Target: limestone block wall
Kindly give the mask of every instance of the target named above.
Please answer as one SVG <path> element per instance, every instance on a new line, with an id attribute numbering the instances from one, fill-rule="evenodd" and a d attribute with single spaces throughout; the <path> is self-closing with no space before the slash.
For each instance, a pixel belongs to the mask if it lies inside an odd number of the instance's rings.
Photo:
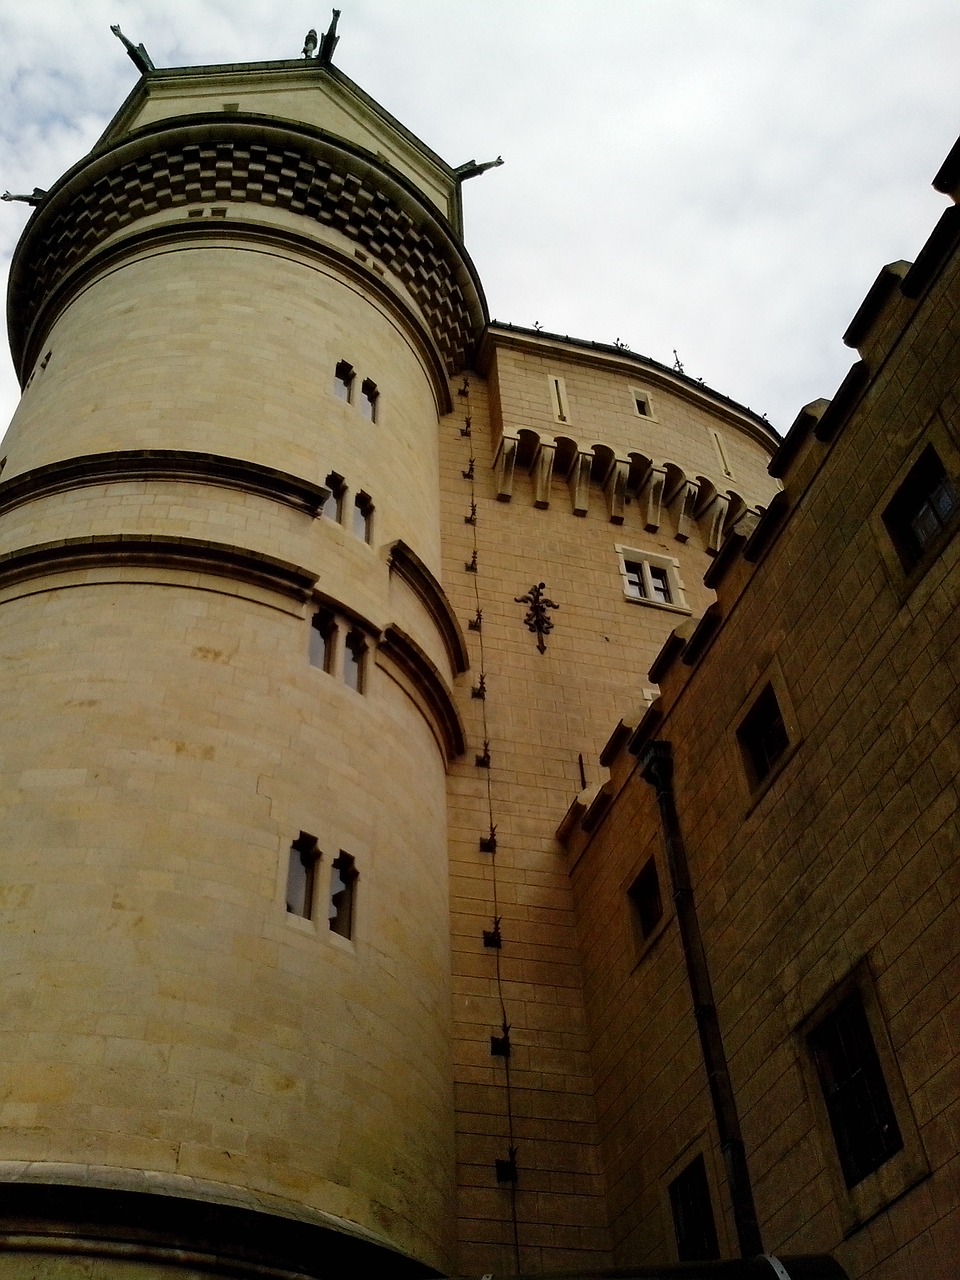
<path id="1" fill-rule="evenodd" d="M 914 567 L 902 563 L 883 516 L 926 448 L 935 449 L 956 492 L 960 470 L 956 376 L 959 333 L 956 223 L 946 218 L 910 273 L 904 263 L 883 275 L 850 329 L 864 361 L 829 409 L 823 402 L 802 416 L 774 464 L 786 487 L 783 507 L 713 573 L 722 621 L 714 636 L 676 647 L 662 668 L 663 716 L 644 727 L 632 749 L 655 737 L 673 744 L 678 810 L 765 1243 L 775 1253 L 831 1251 L 853 1277 L 949 1276 L 955 1270 L 957 1209 L 960 1193 L 955 1140 L 960 1026 L 953 975 L 957 962 L 957 610 L 958 554 L 956 511 Z M 640 946 L 626 890 L 651 853 L 667 886 L 654 794 L 621 740 L 611 755 L 615 797 L 599 827 L 571 837 L 572 868 L 586 965 L 584 978 L 604 1163 L 610 1179 L 616 1257 L 620 1261 L 675 1257 L 667 1184 L 697 1153 L 703 1153 L 722 1245 L 732 1239 L 730 1212 L 669 893 L 661 928 Z M 862 1001 L 903 1144 L 849 1187 L 843 1175 L 807 1038 L 839 1000 L 852 995 Z M 737 731 L 768 684 L 777 697 L 787 741 L 762 786 L 753 777 Z"/>
<path id="2" fill-rule="evenodd" d="M 12 286 L 15 350 L 24 367 L 25 395 L 0 449 L 0 695 L 10 736 L 0 759 L 2 878 L 9 885 L 3 965 L 15 996 L 6 1007 L 4 1177 L 43 1176 L 75 1186 L 136 1187 L 285 1214 L 417 1258 L 421 1271 L 450 1266 L 453 1160 L 445 766 L 463 744 L 449 685 L 467 662 L 461 634 L 440 586 L 437 413 L 447 394 L 437 337 L 424 318 L 434 278 L 469 269 L 434 257 L 428 270 L 390 273 L 356 248 L 357 228 L 321 226 L 345 188 L 351 212 L 370 195 L 323 172 L 328 205 L 307 204 L 318 169 L 266 122 L 224 142 L 189 148 L 168 121 L 162 147 L 121 140 L 73 170 L 28 227 Z M 359 872 L 351 937 L 329 929 L 334 860 L 345 852 Z M 313 911 L 300 915 L 285 906 L 291 846 L 315 841 Z M 422 254 L 425 238 L 395 211 L 381 239 Z M 327 663 L 311 662 L 312 618 L 330 625 Z M 362 648 L 360 688 L 348 687 L 347 635 Z M 334 370 L 343 361 L 354 371 L 349 400 L 338 394 Z M 362 382 L 376 384 L 375 420 L 363 412 Z M 354 499 L 369 498 L 367 529 L 354 526 Z M 268 161 L 276 170 L 273 190 L 258 182 Z M 365 214 L 366 240 L 380 234 Z"/>
<path id="3" fill-rule="evenodd" d="M 44 354 L 0 447 L 7 459 L 2 478 L 64 458 L 124 449 L 180 449 L 245 459 L 322 484 L 332 471 L 346 480 L 348 508 L 360 491 L 375 504 L 377 541 L 405 540 L 435 570 L 438 564 L 436 406 L 429 379 L 408 337 L 373 296 L 332 268 L 248 243 L 218 243 L 214 240 L 141 256 L 98 278 L 72 300 L 44 341 Z M 356 403 L 348 404 L 334 395 L 334 370 L 341 360 L 355 368 L 357 400 L 362 380 L 370 378 L 378 388 L 378 422 L 367 422 Z M 260 544 L 264 551 L 282 554 L 275 546 Z"/>
<path id="4" fill-rule="evenodd" d="M 577 754 L 585 760 L 584 805 L 594 800 L 605 777 L 596 760 L 613 724 L 622 716 L 635 722 L 656 691 L 646 675 L 670 629 L 702 613 L 715 597 L 701 582 L 710 559 L 695 518 L 680 532 L 678 507 L 664 502 L 658 529 L 647 529 L 648 505 L 631 496 L 614 524 L 602 482 L 586 477 L 586 513 L 578 517 L 568 478 L 555 475 L 546 505 L 536 506 L 536 470 L 532 453 L 517 458 L 508 494 L 497 461 L 499 441 L 529 425 L 533 418 L 500 398 L 496 375 L 454 380 L 454 414 L 441 422 L 445 583 L 467 637 L 472 667 L 459 681 L 461 710 L 467 727 L 467 752 L 450 773 L 450 835 L 461 1272 L 530 1271 L 610 1265 L 609 1220 L 573 902 L 566 860 L 554 834 L 582 787 Z M 666 608 L 626 598 L 617 546 L 674 562 L 685 603 Z M 524 620 L 528 605 L 516 601 L 541 581 L 555 605 L 542 654 Z M 518 384 L 534 386 L 548 405 L 540 355 L 511 353 Z M 620 427 L 624 446 L 641 445 L 642 423 L 632 440 L 621 423 L 599 419 L 595 439 L 606 440 Z M 511 1142 L 516 1147 L 517 1183 L 497 1183 L 496 1160 L 507 1158 Z M 502 1037 L 504 1019 L 510 1027 L 509 1083 L 505 1059 L 491 1052 L 491 1036 Z M 768 475 L 749 495 L 760 503 L 776 488 Z M 577 362 L 559 366 L 571 382 L 592 372 Z M 609 373 L 599 364 L 593 372 L 598 388 L 609 390 Z M 499 916 L 501 948 L 484 945 Z M 495 854 L 480 848 L 495 825 Z M 757 471 L 769 450 L 755 442 Z M 626 373 L 620 380 L 625 395 L 633 378 Z M 500 351 L 490 369 L 504 370 Z M 480 764 L 487 743 L 490 764 Z M 476 697 L 482 673 L 484 698 Z"/>
<path id="5" fill-rule="evenodd" d="M 362 696 L 307 663 L 303 610 L 237 596 L 235 583 L 181 578 L 136 583 L 117 570 L 113 579 L 7 589 L 1 605 L 4 719 L 10 730 L 3 756 L 6 1011 L 3 1158 L 153 1170 L 263 1191 L 367 1226 L 402 1248 L 434 1259 L 444 1256 L 449 1172 L 448 962 L 443 765 L 423 718 L 384 673 L 375 669 Z M 321 853 L 315 920 L 290 916 L 284 903 L 289 847 L 302 830 L 316 836 Z M 330 868 L 341 849 L 353 855 L 360 874 L 354 938 L 346 942 L 326 928 Z"/>

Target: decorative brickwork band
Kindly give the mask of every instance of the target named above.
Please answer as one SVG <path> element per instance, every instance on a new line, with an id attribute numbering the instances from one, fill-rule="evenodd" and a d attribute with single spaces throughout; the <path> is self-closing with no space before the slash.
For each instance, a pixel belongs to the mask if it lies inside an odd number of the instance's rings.
<path id="1" fill-rule="evenodd" d="M 330 227 L 355 242 L 402 281 L 425 318 L 449 373 L 465 366 L 485 318 L 480 290 L 454 238 L 399 176 L 381 169 L 372 155 L 355 151 L 344 141 L 333 142 L 304 125 L 268 126 L 263 122 L 217 116 L 197 116 L 171 130 L 169 121 L 143 131 L 141 136 L 93 159 L 51 192 L 20 245 L 11 274 L 10 313 L 14 320 L 10 339 L 19 365 L 34 318 L 64 277 L 105 240 L 125 226 L 168 209 L 210 203 L 253 203 L 282 209 Z"/>

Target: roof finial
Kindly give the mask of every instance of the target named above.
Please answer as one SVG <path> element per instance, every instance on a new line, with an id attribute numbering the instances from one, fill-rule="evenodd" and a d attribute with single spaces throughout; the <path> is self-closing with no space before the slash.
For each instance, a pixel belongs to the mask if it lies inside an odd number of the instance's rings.
<path id="1" fill-rule="evenodd" d="M 315 54 L 318 43 L 318 38 L 316 30 L 311 27 L 306 36 L 302 54 L 303 58 L 312 58 Z"/>
<path id="2" fill-rule="evenodd" d="M 143 44 L 135 45 L 122 33 L 119 24 L 112 24 L 110 28 L 112 32 L 124 45 L 128 54 L 141 73 L 146 73 L 155 70 L 154 65 Z"/>
<path id="3" fill-rule="evenodd" d="M 323 37 L 318 57 L 318 61 L 323 65 L 329 65 L 332 61 L 333 54 L 339 38 L 336 34 L 337 23 L 340 16 L 340 10 L 332 9 L 332 20 L 329 28 Z"/>

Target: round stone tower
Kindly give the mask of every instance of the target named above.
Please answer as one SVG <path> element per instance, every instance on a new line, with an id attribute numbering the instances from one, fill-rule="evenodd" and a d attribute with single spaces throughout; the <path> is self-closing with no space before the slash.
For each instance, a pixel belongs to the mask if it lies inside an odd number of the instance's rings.
<path id="1" fill-rule="evenodd" d="M 0 765 L 4 988 L 0 1022 L 5 1275 L 79 1274 L 94 1255 L 104 1276 L 324 1274 L 431 1275 L 448 1264 L 453 1178 L 445 770 L 464 742 L 449 688 L 467 663 L 462 635 L 439 585 L 438 416 L 449 409 L 448 378 L 467 362 L 486 315 L 482 293 L 460 243 L 458 175 L 323 58 L 291 62 L 146 71 L 98 145 L 45 195 L 16 250 L 9 297 L 12 350 L 25 392 L 0 451 L 0 712 L 6 730 Z"/>

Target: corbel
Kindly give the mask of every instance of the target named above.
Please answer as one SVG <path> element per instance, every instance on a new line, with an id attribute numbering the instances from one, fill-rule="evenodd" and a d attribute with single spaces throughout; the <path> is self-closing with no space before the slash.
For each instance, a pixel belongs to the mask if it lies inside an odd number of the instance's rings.
<path id="1" fill-rule="evenodd" d="M 593 457 L 592 453 L 585 453 L 579 450 L 573 461 L 569 475 L 569 481 L 573 507 L 573 514 L 580 516 L 586 516 L 588 512 L 590 480 Z"/>
<path id="2" fill-rule="evenodd" d="M 501 438 L 494 461 L 496 494 L 498 501 L 509 502 L 512 497 L 513 482 L 516 457 L 519 440 L 517 436 L 505 435 Z"/>
<path id="3" fill-rule="evenodd" d="M 648 475 L 645 492 L 646 498 L 645 523 L 645 530 L 649 532 L 658 532 L 661 521 L 661 511 L 664 487 L 666 479 L 666 470 L 652 465 Z"/>
<path id="4" fill-rule="evenodd" d="M 535 456 L 533 469 L 534 506 L 543 510 L 549 506 L 556 449 L 555 442 L 540 441 Z"/>
<path id="5" fill-rule="evenodd" d="M 676 505 L 676 541 L 687 542 L 692 528 L 692 521 L 699 491 L 696 482 L 683 478 L 670 494 L 666 500 L 668 506 Z"/>
<path id="6" fill-rule="evenodd" d="M 624 510 L 629 469 L 629 461 L 613 458 L 604 483 L 604 488 L 608 503 L 610 523 L 622 524 L 624 520 Z"/>

